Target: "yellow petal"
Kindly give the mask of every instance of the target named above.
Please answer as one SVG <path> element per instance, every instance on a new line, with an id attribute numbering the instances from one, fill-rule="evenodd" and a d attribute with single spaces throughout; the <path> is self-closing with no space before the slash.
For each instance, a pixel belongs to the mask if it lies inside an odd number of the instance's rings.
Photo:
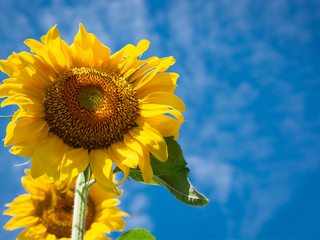
<path id="1" fill-rule="evenodd" d="M 41 176 L 47 172 L 51 166 L 59 160 L 61 161 L 64 153 L 64 145 L 65 145 L 62 140 L 54 135 L 51 135 L 51 136 L 39 143 L 35 150 L 34 155 L 32 161 L 31 174 L 33 178 L 36 178 Z"/>
<path id="2" fill-rule="evenodd" d="M 33 216 L 37 214 L 37 209 L 34 208 L 34 206 L 31 208 L 32 207 L 28 208 L 24 207 L 16 208 L 9 209 L 3 212 L 3 214 L 9 215 L 17 217 L 20 217 Z"/>
<path id="3" fill-rule="evenodd" d="M 30 81 L 27 79 L 23 79 L 18 77 L 14 77 L 12 78 L 4 79 L 3 82 L 3 87 L 4 87 L 8 84 L 16 84 L 19 86 L 23 86 L 23 89 L 27 91 L 27 96 L 32 96 L 40 98 L 42 98 L 44 92 L 43 88 L 40 87 L 39 84 L 35 84 L 35 82 L 34 81 Z M 9 96 L 13 95 L 17 95 L 17 93 L 22 94 L 23 94 L 23 92 L 18 90 L 19 87 L 14 87 L 11 92 L 9 88 L 8 90 L 10 91 L 6 91 L 2 93 L 2 96 L 7 93 L 9 94 Z M 34 90 L 34 91 L 31 95 L 31 91 Z M 31 87 L 32 89 L 32 90 L 30 89 Z"/>
<path id="4" fill-rule="evenodd" d="M 32 39 L 27 39 L 23 42 L 30 48 L 31 52 L 33 52 L 39 56 L 46 61 L 50 62 L 47 55 L 48 50 L 46 46 L 40 42 L 36 40 Z"/>
<path id="5" fill-rule="evenodd" d="M 15 145 L 10 148 L 9 152 L 15 155 L 19 155 L 23 157 L 31 158 L 33 156 L 35 148 L 37 147 L 35 146 L 36 147 L 27 148 L 23 146 Z"/>
<path id="6" fill-rule="evenodd" d="M 30 170 L 26 170 L 26 172 L 27 176 L 22 178 L 22 183 L 24 187 L 31 195 L 32 199 L 43 201 L 46 195 L 46 193 L 48 190 L 48 182 L 43 178 L 41 177 L 36 179 L 32 179 Z"/>
<path id="7" fill-rule="evenodd" d="M 76 63 L 73 52 L 71 48 L 65 41 L 61 40 L 61 44 L 63 52 L 64 52 L 65 56 L 68 61 L 67 62 L 67 66 L 70 70 L 71 69 L 75 67 L 76 67 Z"/>
<path id="8" fill-rule="evenodd" d="M 89 33 L 89 36 L 91 40 L 93 47 L 93 51 L 95 60 L 95 64 L 94 65 L 98 68 L 105 69 L 108 67 L 110 56 L 110 49 L 104 45 L 96 38 L 94 34 Z"/>
<path id="9" fill-rule="evenodd" d="M 89 163 L 89 157 L 88 150 L 81 148 L 77 148 L 79 149 L 73 149 L 69 151 L 64 154 L 61 166 L 61 172 L 60 181 L 64 182 L 65 179 L 69 182 L 73 182 L 77 178 L 78 174 L 83 172 L 87 167 Z"/>
<path id="10" fill-rule="evenodd" d="M 41 38 L 44 42 L 44 44 L 35 40 L 31 39 L 29 39 L 25 40 L 25 44 L 30 47 L 31 51 L 37 54 L 42 59 L 53 67 L 57 72 L 57 73 L 62 71 L 67 65 L 68 63 L 66 57 L 63 52 L 62 43 L 59 32 L 56 27 L 56 24 L 55 26 L 51 28 L 48 32 L 46 36 Z"/>
<path id="11" fill-rule="evenodd" d="M 17 104 L 20 107 L 28 114 L 30 114 L 34 116 L 43 117 L 45 116 L 45 111 L 43 103 L 39 98 L 31 97 L 32 96 L 27 97 L 14 95 L 15 96 L 11 96 L 6 99 L 1 103 L 1 107 L 5 107 L 4 106 Z"/>
<path id="12" fill-rule="evenodd" d="M 159 73 L 154 76 L 152 80 L 147 82 L 143 85 L 138 85 L 135 90 L 136 90 L 136 95 L 141 99 L 147 95 L 151 92 L 162 91 L 173 93 L 177 85 L 176 84 L 177 79 L 179 75 L 175 73 L 170 73 L 164 72 L 166 73 Z"/>
<path id="13" fill-rule="evenodd" d="M 92 222 L 91 229 L 96 231 L 99 232 L 105 232 L 110 233 L 111 231 L 111 229 L 106 225 L 102 223 L 98 222 L 94 222 L 93 224 Z"/>
<path id="14" fill-rule="evenodd" d="M 135 88 L 138 88 L 142 86 L 154 78 L 154 77 L 158 72 L 162 72 L 167 70 L 169 67 L 169 66 L 173 65 L 175 61 L 172 56 L 167 58 L 164 58 L 160 59 L 158 63 L 152 71 L 150 67 L 148 70 L 151 70 L 141 75 L 133 84 Z M 146 64 L 149 65 L 149 64 L 150 63 Z M 139 72 L 138 70 L 137 72 Z"/>
<path id="15" fill-rule="evenodd" d="M 117 186 L 113 181 L 113 163 L 110 157 L 107 152 L 101 150 L 95 149 L 97 150 L 91 150 L 90 153 L 89 158 L 90 162 L 90 166 L 94 175 L 95 175 L 96 179 L 97 182 L 102 189 L 106 191 L 110 191 L 111 190 Z"/>
<path id="16" fill-rule="evenodd" d="M 123 62 L 121 67 L 120 68 L 120 73 L 122 76 L 125 75 L 125 74 L 127 71 L 132 69 L 132 64 L 134 63 L 135 57 L 136 56 L 132 56 L 127 58 L 125 58 L 127 59 Z"/>
<path id="17" fill-rule="evenodd" d="M 30 77 L 37 85 L 43 89 L 45 89 L 52 83 L 51 78 L 52 80 L 52 74 L 54 74 L 53 70 L 49 69 L 49 67 L 38 60 L 35 56 L 28 54 L 19 54 L 19 57 L 21 62 L 24 67 L 24 68 L 28 73 Z"/>
<path id="18" fill-rule="evenodd" d="M 57 162 L 51 166 L 46 172 L 43 176 L 47 181 L 48 182 L 51 184 L 52 184 L 59 180 L 60 176 L 60 172 L 59 172 L 57 164 L 56 164 Z"/>
<path id="19" fill-rule="evenodd" d="M 15 146 L 19 146 L 25 148 L 31 148 L 36 147 L 37 144 L 41 141 L 47 138 L 50 130 L 50 128 L 48 124 L 46 124 L 42 130 L 37 133 L 33 134 L 34 135 L 30 134 L 31 135 L 27 138 L 26 138 L 23 140 L 15 143 Z"/>
<path id="20" fill-rule="evenodd" d="M 125 134 L 124 137 L 124 143 L 133 151 L 137 152 L 138 154 L 138 164 L 142 173 L 143 178 L 146 183 L 148 183 L 152 180 L 153 176 L 153 172 L 150 163 L 150 157 L 149 152 L 144 145 L 143 145 L 133 137 L 129 134 Z"/>
<path id="21" fill-rule="evenodd" d="M 49 84 L 52 76 L 53 70 L 47 65 L 42 62 L 39 57 L 31 54 L 27 52 L 23 52 L 19 53 L 14 53 L 8 57 L 8 61 L 0 60 L 0 68 L 10 76 L 10 77 L 19 79 L 20 82 L 38 87 L 43 88 Z"/>
<path id="22" fill-rule="evenodd" d="M 121 63 L 122 58 L 124 53 L 124 48 L 119 51 L 115 53 L 111 56 L 110 57 L 110 62 L 108 66 L 107 70 L 117 72 L 118 70 L 118 64 Z"/>
<path id="23" fill-rule="evenodd" d="M 153 178 L 153 170 L 150 163 L 150 156 L 149 152 L 147 148 L 141 144 L 143 146 L 141 146 L 143 151 L 143 155 L 140 156 L 139 161 L 139 165 L 143 178 L 144 182 L 149 183 Z"/>
<path id="24" fill-rule="evenodd" d="M 0 85 L 0 98 L 9 96 L 13 95 L 30 96 L 38 98 L 43 99 L 43 93 L 44 93 L 43 89 L 27 84 L 18 84 L 10 83 L 7 83 Z"/>
<path id="25" fill-rule="evenodd" d="M 168 155 L 167 146 L 165 141 L 161 135 L 161 134 L 151 127 L 146 125 L 142 126 L 136 127 L 129 131 L 130 134 L 141 143 L 159 160 L 163 162 L 167 161 Z"/>
<path id="26" fill-rule="evenodd" d="M 17 215 L 17 210 L 20 214 L 22 212 L 31 211 L 35 210 L 34 202 L 32 201 L 31 197 L 25 202 L 16 204 L 10 203 L 12 204 L 6 204 L 6 206 L 11 206 L 12 208 L 4 211 L 3 214 L 8 215 L 13 215 L 13 216 Z M 30 215 L 28 214 L 24 215 L 26 216 Z"/>
<path id="27" fill-rule="evenodd" d="M 136 61 L 137 57 L 147 50 L 149 46 L 150 42 L 147 40 L 142 40 L 138 43 L 137 47 L 135 47 L 131 45 L 130 44 L 125 47 L 123 55 L 126 59 L 126 60 L 121 68 L 120 72 L 123 76 L 126 75 L 126 72 L 132 69 L 135 61 Z"/>
<path id="28" fill-rule="evenodd" d="M 125 134 L 124 136 L 124 140 L 123 140 L 126 146 L 127 146 L 133 151 L 137 152 L 138 154 L 143 155 L 143 151 L 141 146 L 139 142 L 129 134 Z"/>
<path id="29" fill-rule="evenodd" d="M 119 194 L 112 193 L 110 192 L 102 191 L 98 184 L 93 184 L 89 189 L 89 195 L 94 196 L 94 198 L 92 198 L 92 202 L 93 201 L 96 208 L 101 205 L 104 201 L 111 200 L 117 200 L 113 198 L 119 197 Z M 122 193 L 121 189 L 118 193 Z"/>
<path id="30" fill-rule="evenodd" d="M 33 226 L 38 223 L 39 219 L 39 217 L 33 216 L 28 216 L 24 217 L 15 217 L 8 221 L 8 223 L 3 227 L 7 230 L 11 230 L 15 228 L 31 226 Z"/>
<path id="31" fill-rule="evenodd" d="M 58 73 L 62 70 L 58 63 L 57 59 L 55 58 L 53 53 L 49 50 L 47 46 L 46 46 L 40 42 L 33 39 L 27 39 L 23 42 L 30 48 L 31 51 L 35 53 L 45 62 L 49 64 L 52 68 L 54 70 Z"/>
<path id="32" fill-rule="evenodd" d="M 45 239 L 46 240 L 57 240 L 57 238 L 54 234 L 50 234 L 50 232 Z"/>
<path id="33" fill-rule="evenodd" d="M 52 184 L 53 183 L 54 183 L 60 179 L 60 172 L 62 159 L 61 158 L 57 158 L 55 162 L 46 172 L 43 176 L 46 180 Z M 61 152 L 64 153 L 68 152 L 71 148 L 67 144 L 63 144 Z"/>
<path id="34" fill-rule="evenodd" d="M 85 232 L 84 236 L 84 240 L 111 240 L 110 238 L 106 237 L 106 235 L 102 232 L 104 231 L 100 231 L 95 229 L 90 228 L 92 229 L 90 229 L 86 231 Z"/>
<path id="35" fill-rule="evenodd" d="M 47 34 L 45 40 L 45 45 L 47 46 L 51 53 L 55 53 L 53 54 L 49 54 L 48 56 L 52 63 L 57 61 L 58 65 L 64 68 L 66 65 L 67 60 L 66 60 L 65 56 L 62 51 L 61 43 L 61 39 L 60 34 L 58 30 L 55 24 L 55 26 L 50 29 Z"/>
<path id="36" fill-rule="evenodd" d="M 144 66 L 150 64 L 150 62 L 155 61 L 159 61 L 159 58 L 155 57 L 151 57 L 151 58 L 144 60 L 134 59 L 134 61 L 131 66 L 131 68 L 127 70 L 127 71 L 123 73 L 123 77 L 126 78 L 128 78 L 131 74 L 132 76 L 129 82 L 132 82 L 133 77 L 138 70 L 139 72 L 141 68 L 144 68 L 140 66 Z M 140 76 L 141 75 L 136 75 L 136 78 Z"/>
<path id="37" fill-rule="evenodd" d="M 10 207 L 20 206 L 21 204 L 23 205 L 27 204 L 26 205 L 30 204 L 32 199 L 30 194 L 25 194 L 21 195 L 13 200 L 13 202 L 11 203 L 6 204 L 5 206 Z"/>
<path id="38" fill-rule="evenodd" d="M 107 208 L 110 208 L 119 204 L 120 204 L 120 200 L 113 198 L 111 199 L 106 199 L 100 203 L 102 211 L 105 210 L 107 210 Z M 117 197 L 116 195 L 115 197 Z"/>
<path id="39" fill-rule="evenodd" d="M 18 235 L 17 240 L 30 240 L 41 239 L 45 239 L 47 234 L 47 228 L 45 228 L 42 224 L 38 224 L 38 225 L 30 227 L 26 229 L 25 229 Z"/>
<path id="40" fill-rule="evenodd" d="M 184 122 L 184 118 L 182 114 L 178 111 L 174 109 L 170 109 L 166 107 L 154 108 L 154 109 L 150 107 L 155 105 L 153 104 L 145 104 L 144 106 L 140 107 L 140 116 L 145 117 L 153 117 L 158 115 L 165 114 L 171 115 L 173 116 L 181 122 L 183 123 Z"/>
<path id="41" fill-rule="evenodd" d="M 86 30 L 80 22 L 78 34 L 74 37 L 74 42 L 72 46 L 75 52 L 80 65 L 88 67 L 93 67 L 94 60 L 93 58 L 92 43 L 90 38 Z"/>
<path id="42" fill-rule="evenodd" d="M 115 212 L 115 214 L 112 214 L 108 220 L 109 221 L 103 221 L 104 224 L 109 228 L 113 230 L 119 231 L 120 230 L 124 230 L 124 227 L 125 223 L 123 219 L 119 216 L 118 212 Z"/>
<path id="43" fill-rule="evenodd" d="M 150 42 L 148 40 L 142 39 L 144 40 L 140 40 L 136 47 L 130 44 L 129 44 L 124 47 L 125 49 L 125 53 L 124 51 L 123 57 L 125 57 L 127 58 L 133 55 L 135 56 L 139 56 L 149 48 Z"/>
<path id="44" fill-rule="evenodd" d="M 161 63 L 161 59 L 160 59 L 157 57 L 152 57 L 146 60 L 145 61 L 146 64 L 134 73 L 131 78 L 129 82 L 131 83 L 132 82 L 137 80 L 137 78 L 141 76 L 145 73 L 151 71 L 151 69 L 155 68 Z"/>
<path id="45" fill-rule="evenodd" d="M 112 146 L 108 147 L 111 148 L 113 155 L 114 157 L 115 155 L 115 159 L 111 159 L 118 165 L 125 165 L 131 168 L 136 168 L 138 164 L 138 157 L 137 152 L 132 150 L 128 147 L 126 145 L 124 142 L 121 141 L 110 145 Z M 131 147 L 134 147 L 134 143 L 130 143 Z"/>
<path id="46" fill-rule="evenodd" d="M 9 56 L 7 61 L 5 60 L 0 60 L 0 69 L 8 75 L 13 78 L 20 78 L 27 82 L 31 84 L 35 84 L 37 85 L 33 79 L 32 79 L 28 73 L 24 68 L 22 64 L 20 59 L 19 54 L 13 53 L 13 54 Z"/>
<path id="47" fill-rule="evenodd" d="M 116 149 L 112 150 L 112 146 L 110 146 L 107 150 L 107 152 L 112 160 L 122 171 L 124 175 L 122 180 L 116 185 L 119 186 L 127 179 L 127 178 L 129 174 L 130 170 L 130 168 L 125 164 L 123 164 L 124 158 L 123 160 L 123 156 L 119 153 L 117 151 L 115 146 L 114 148 Z"/>
<path id="48" fill-rule="evenodd" d="M 142 39 L 142 41 L 141 39 L 137 45 L 136 52 L 135 50 L 135 55 L 139 56 L 143 53 L 149 48 L 150 42 L 148 40 L 144 39 Z"/>
<path id="49" fill-rule="evenodd" d="M 47 130 L 47 128 L 45 129 L 47 122 L 42 118 L 20 118 L 14 125 L 14 120 L 13 120 L 8 124 L 7 129 L 7 134 L 4 142 L 5 146 L 9 146 L 15 144 L 15 143 L 23 141 L 29 137 L 31 137 L 36 134 L 40 132 L 44 129 Z"/>
<path id="50" fill-rule="evenodd" d="M 17 70 L 18 69 L 7 62 L 9 61 L 4 60 L 0 60 L 0 70 L 8 75 L 8 76 L 13 77 L 14 77 L 14 75 Z"/>
<path id="51" fill-rule="evenodd" d="M 34 203 L 30 194 L 24 194 L 26 195 L 22 195 L 14 199 L 12 203 L 11 203 L 4 205 L 11 208 L 3 212 L 3 214 L 8 215 L 17 216 L 21 218 L 22 217 L 28 216 L 30 215 L 29 213 L 33 212 L 35 209 L 36 211 Z"/>
<path id="52" fill-rule="evenodd" d="M 144 109 L 148 109 L 166 107 L 170 107 L 182 112 L 186 111 L 185 110 L 185 106 L 182 100 L 172 93 L 160 91 L 156 92 L 151 93 L 142 99 L 140 100 L 141 104 Z"/>
<path id="53" fill-rule="evenodd" d="M 123 49 L 124 50 L 123 57 L 126 58 L 130 57 L 130 56 L 134 55 L 135 51 L 136 51 L 136 47 L 135 46 L 131 44 L 127 44 Z"/>
<path id="54" fill-rule="evenodd" d="M 148 123 L 151 127 L 155 128 L 162 136 L 167 137 L 174 136 L 175 139 L 178 139 L 179 135 L 179 131 L 180 127 L 183 122 L 168 116 L 162 115 L 155 115 L 157 116 L 147 117 L 141 117 L 141 116 L 136 119 L 137 124 L 139 125 L 139 122 L 144 122 Z"/>

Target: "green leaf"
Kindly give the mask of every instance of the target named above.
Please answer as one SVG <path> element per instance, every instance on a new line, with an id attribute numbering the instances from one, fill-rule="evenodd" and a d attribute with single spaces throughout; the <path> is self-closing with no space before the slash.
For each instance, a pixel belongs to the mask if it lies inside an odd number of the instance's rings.
<path id="1" fill-rule="evenodd" d="M 139 167 L 135 169 L 130 169 L 130 171 L 129 176 L 134 180 L 138 182 L 145 183 L 142 176 L 141 170 L 139 168 Z M 154 180 L 153 180 L 149 183 L 147 184 L 154 185 L 161 185 L 159 184 Z"/>
<path id="2" fill-rule="evenodd" d="M 156 239 L 152 234 L 151 236 L 150 232 L 144 229 L 137 228 L 137 229 L 130 230 L 123 234 L 117 239 L 120 240 L 154 240 Z"/>
<path id="3" fill-rule="evenodd" d="M 182 152 L 180 145 L 175 141 L 173 137 L 166 137 L 165 140 L 167 144 L 168 148 L 168 160 L 165 162 L 161 162 L 151 155 L 150 159 L 153 172 L 154 176 L 152 182 L 148 184 L 159 185 L 163 186 L 168 189 L 171 194 L 175 196 L 178 200 L 188 205 L 197 206 L 205 206 L 209 200 L 204 196 L 195 190 L 189 180 L 188 176 L 190 169 L 186 167 L 187 163 L 184 158 Z M 131 169 L 129 175 L 135 181 L 144 183 L 143 179 L 142 174 L 139 168 Z"/>

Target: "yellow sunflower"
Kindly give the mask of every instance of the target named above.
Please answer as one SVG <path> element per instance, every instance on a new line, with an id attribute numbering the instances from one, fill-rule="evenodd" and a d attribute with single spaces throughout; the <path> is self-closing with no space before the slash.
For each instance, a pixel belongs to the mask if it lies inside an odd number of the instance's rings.
<path id="1" fill-rule="evenodd" d="M 18 235 L 17 240 L 38 240 L 42 239 L 51 240 L 62 239 L 66 240 L 71 238 L 72 219 L 74 198 L 74 188 L 71 188 L 65 192 L 61 192 L 65 187 L 59 181 L 54 184 L 49 185 L 43 176 L 36 179 L 31 178 L 30 170 L 25 170 L 27 176 L 22 177 L 22 183 L 25 188 L 30 194 L 21 195 L 15 199 L 10 203 L 5 205 L 10 208 L 3 213 L 14 217 L 3 227 L 9 231 L 16 228 L 27 227 Z M 110 233 L 110 231 L 119 231 L 124 230 L 125 221 L 120 217 L 128 215 L 114 206 L 121 202 L 113 198 L 118 197 L 118 194 L 102 191 L 98 185 L 94 184 L 89 190 L 88 195 L 86 211 L 85 231 L 84 240 L 110 239 L 105 236 L 104 232 Z"/>
<path id="2" fill-rule="evenodd" d="M 8 125 L 5 140 L 5 146 L 13 145 L 9 152 L 32 158 L 31 176 L 35 178 L 45 175 L 46 179 L 52 182 L 59 180 L 70 183 L 74 182 L 78 174 L 86 169 L 89 164 L 100 187 L 105 190 L 113 189 L 121 184 L 127 177 L 131 168 L 140 167 L 145 182 L 151 182 L 153 175 L 150 160 L 150 152 L 160 161 L 165 162 L 168 156 L 166 143 L 163 137 L 173 136 L 177 139 L 179 129 L 184 120 L 181 112 L 185 110 L 184 104 L 174 93 L 178 74 L 165 72 L 175 61 L 172 57 L 162 58 L 154 57 L 144 60 L 139 58 L 149 45 L 149 41 L 141 40 L 137 46 L 127 45 L 111 56 L 109 48 L 100 43 L 96 37 L 90 33 L 81 25 L 71 47 L 62 40 L 55 25 L 42 39 L 42 43 L 28 38 L 25 43 L 35 55 L 27 52 L 14 53 L 6 60 L 0 60 L 0 69 L 9 76 L 0 87 L 0 97 L 9 97 L 2 102 L 1 107 L 15 103 L 20 107 Z M 114 162 L 124 173 L 123 179 L 118 185 L 112 181 Z"/>

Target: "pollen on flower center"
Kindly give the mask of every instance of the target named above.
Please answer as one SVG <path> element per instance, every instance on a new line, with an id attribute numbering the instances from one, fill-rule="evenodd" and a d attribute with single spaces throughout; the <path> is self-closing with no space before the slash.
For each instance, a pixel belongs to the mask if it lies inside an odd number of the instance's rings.
<path id="1" fill-rule="evenodd" d="M 45 100 L 44 104 L 46 113 L 46 120 L 50 127 L 50 131 L 62 139 L 65 143 L 74 148 L 95 149 L 99 149 L 108 148 L 111 144 L 122 140 L 124 135 L 134 126 L 134 122 L 138 115 L 139 103 L 135 97 L 135 93 L 131 85 L 123 78 L 114 72 L 104 71 L 88 68 L 74 68 L 59 75 L 52 85 L 45 91 Z"/>
<path id="2" fill-rule="evenodd" d="M 39 219 L 43 225 L 47 228 L 47 232 L 52 234 L 59 238 L 64 238 L 62 237 L 70 238 L 71 234 L 72 222 L 73 213 L 74 195 L 74 189 L 70 189 L 66 192 L 62 193 L 59 189 L 52 187 L 47 193 L 44 201 L 39 203 L 38 212 Z M 86 213 L 85 230 L 88 230 L 93 222 L 95 213 L 94 205 L 90 197 L 88 197 L 87 202 Z"/>

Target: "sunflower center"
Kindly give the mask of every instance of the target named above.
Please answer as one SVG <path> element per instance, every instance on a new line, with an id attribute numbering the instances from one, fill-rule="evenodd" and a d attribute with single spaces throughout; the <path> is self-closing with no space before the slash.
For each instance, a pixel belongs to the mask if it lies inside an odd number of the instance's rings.
<path id="1" fill-rule="evenodd" d="M 46 120 L 50 126 L 50 130 L 67 144 L 73 148 L 98 149 L 108 148 L 111 144 L 122 140 L 124 135 L 134 126 L 135 120 L 138 116 L 139 105 L 138 101 L 135 97 L 135 93 L 132 87 L 126 80 L 116 73 L 107 71 L 102 71 L 90 68 L 73 68 L 59 75 L 52 85 L 46 90 L 44 103 L 46 114 Z"/>
<path id="2" fill-rule="evenodd" d="M 104 95 L 103 89 L 100 88 L 102 87 L 91 85 L 87 86 L 84 86 L 79 90 L 78 99 L 80 106 L 89 111 L 96 111 L 99 107 L 100 103 L 103 101 Z"/>
<path id="3" fill-rule="evenodd" d="M 57 190 L 54 185 L 48 192 L 44 201 L 39 204 L 38 216 L 42 224 L 47 228 L 47 232 L 56 235 L 57 239 L 65 237 L 70 238 L 71 237 L 72 219 L 73 215 L 74 195 L 74 189 L 68 191 L 63 193 L 58 189 Z M 86 232 L 89 229 L 94 220 L 95 211 L 93 203 L 89 195 L 87 201 L 85 227 Z"/>

